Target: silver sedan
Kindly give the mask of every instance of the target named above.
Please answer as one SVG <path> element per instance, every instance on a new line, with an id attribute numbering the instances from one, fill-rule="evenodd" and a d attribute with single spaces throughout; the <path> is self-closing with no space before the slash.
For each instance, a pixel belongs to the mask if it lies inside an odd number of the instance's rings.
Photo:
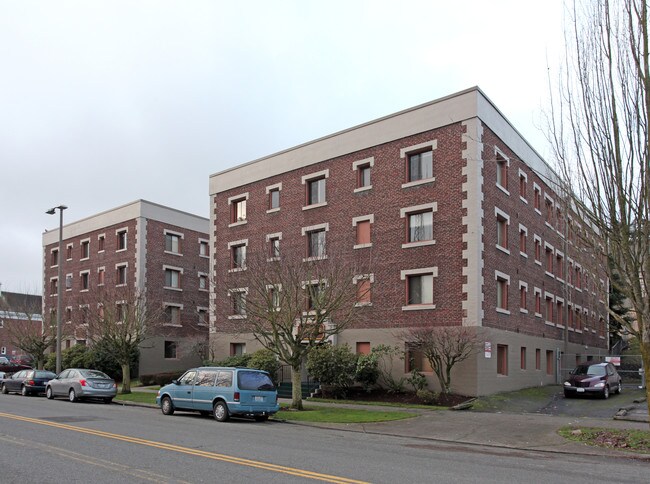
<path id="1" fill-rule="evenodd" d="M 89 369 L 79 369 L 73 368 L 62 371 L 56 378 L 49 381 L 46 386 L 46 398 L 51 399 L 57 396 L 66 396 L 72 403 L 87 398 L 101 399 L 105 403 L 111 403 L 117 392 L 117 386 L 115 381 L 107 375 L 100 371 Z"/>

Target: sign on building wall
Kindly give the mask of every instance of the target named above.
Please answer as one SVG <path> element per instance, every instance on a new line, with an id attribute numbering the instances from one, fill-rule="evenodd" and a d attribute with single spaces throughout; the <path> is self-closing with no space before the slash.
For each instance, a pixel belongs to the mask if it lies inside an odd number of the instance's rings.
<path id="1" fill-rule="evenodd" d="M 485 342 L 484 345 L 484 350 L 485 358 L 491 358 L 492 352 L 492 346 L 491 342 Z"/>

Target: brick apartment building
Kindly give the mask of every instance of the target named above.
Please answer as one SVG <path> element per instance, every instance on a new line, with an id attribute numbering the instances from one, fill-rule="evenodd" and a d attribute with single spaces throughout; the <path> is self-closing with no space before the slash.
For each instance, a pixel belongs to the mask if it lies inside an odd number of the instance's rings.
<path id="1" fill-rule="evenodd" d="M 480 334 L 480 352 L 453 370 L 453 391 L 468 395 L 479 395 L 556 382 L 559 352 L 570 356 L 569 367 L 589 353 L 607 351 L 606 278 L 601 266 L 580 241 L 593 235 L 587 225 L 565 203 L 557 191 L 557 176 L 484 94 L 475 87 L 438 100 L 393 114 L 210 176 L 212 269 L 216 280 L 227 280 L 229 263 L 242 245 L 249 253 L 273 250 L 276 245 L 307 248 L 315 233 L 349 253 L 372 250 L 375 254 L 366 317 L 337 336 L 337 341 L 363 353 L 379 343 L 397 344 L 409 351 L 403 329 L 422 326 L 465 326 Z M 217 313 L 211 316 L 210 340 L 217 357 L 258 348 L 256 341 L 244 331 L 233 331 L 232 320 Z M 432 371 L 417 353 L 413 353 L 393 367 L 399 377 L 414 368 L 422 368 L 432 390 L 439 387 Z M 212 296 L 216 307 L 229 307 L 227 288 L 218 288 Z"/>
<path id="2" fill-rule="evenodd" d="M 14 346 L 14 337 L 29 334 L 41 334 L 43 321 L 41 313 L 42 307 L 42 298 L 38 295 L 27 294 L 2 291 L 0 286 L 0 356 L 10 357 L 24 354 L 24 351 Z"/>
<path id="3" fill-rule="evenodd" d="M 43 315 L 56 324 L 57 290 L 63 290 L 63 309 L 62 322 L 64 334 L 63 349 L 87 342 L 84 327 L 84 312 L 93 305 L 106 304 L 98 299 L 114 288 L 131 288 L 145 295 L 147 308 L 156 308 L 155 314 L 164 320 L 155 325 L 156 336 L 145 341 L 140 348 L 139 375 L 184 369 L 201 362 L 197 348 L 208 340 L 209 260 L 208 219 L 143 200 L 139 200 L 63 226 L 63 258 L 58 253 L 58 228 L 43 233 Z M 58 264 L 61 259 L 63 263 L 64 282 L 58 282 Z"/>

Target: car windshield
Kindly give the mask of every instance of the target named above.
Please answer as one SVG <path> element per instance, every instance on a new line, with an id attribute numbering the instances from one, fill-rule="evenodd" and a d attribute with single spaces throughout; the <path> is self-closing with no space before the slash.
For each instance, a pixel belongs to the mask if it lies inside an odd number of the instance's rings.
<path id="1" fill-rule="evenodd" d="M 110 379 L 110 377 L 104 373 L 100 371 L 96 370 L 80 370 L 80 372 L 84 377 L 89 378 L 95 378 Z"/>
<path id="2" fill-rule="evenodd" d="M 262 372 L 248 371 L 238 371 L 238 385 L 241 390 L 268 390 L 270 391 L 275 390 L 275 386 L 268 374 Z"/>
<path id="3" fill-rule="evenodd" d="M 56 378 L 56 374 L 46 371 L 36 371 L 35 374 L 34 378 L 47 378 L 52 379 Z"/>
<path id="4" fill-rule="evenodd" d="M 574 374 L 578 375 L 599 376 L 603 376 L 606 374 L 606 370 L 604 366 L 598 365 L 582 365 L 578 366 L 574 372 Z"/>

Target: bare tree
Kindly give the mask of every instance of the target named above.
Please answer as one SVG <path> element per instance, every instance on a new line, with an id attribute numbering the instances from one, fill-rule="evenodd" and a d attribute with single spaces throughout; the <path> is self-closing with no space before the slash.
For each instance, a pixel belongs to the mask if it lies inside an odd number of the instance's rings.
<path id="1" fill-rule="evenodd" d="M 302 410 L 301 373 L 306 357 L 313 348 L 327 341 L 363 316 L 363 303 L 370 290 L 368 264 L 363 264 L 352 258 L 346 258 L 330 248 L 328 255 L 324 256 L 324 247 L 311 247 L 318 256 L 304 258 L 301 253 L 305 248 L 295 250 L 286 249 L 281 254 L 249 254 L 243 259 L 235 260 L 237 267 L 226 274 L 217 284 L 217 296 L 223 304 L 217 302 L 218 316 L 227 331 L 242 333 L 251 333 L 258 342 L 291 367 L 292 391 L 292 408 Z"/>
<path id="2" fill-rule="evenodd" d="M 567 14 L 565 68 L 561 73 L 556 93 L 553 97 L 548 123 L 548 134 L 566 184 L 566 190 L 576 207 L 603 239 L 603 245 L 585 239 L 585 247 L 603 261 L 608 254 L 611 262 L 607 268 L 614 288 L 626 297 L 634 317 L 632 323 L 610 308 L 609 315 L 639 339 L 645 370 L 650 369 L 650 300 L 649 296 L 650 260 L 650 130 L 650 82 L 648 18 L 647 0 L 623 0 L 614 2 L 601 0 L 589 2 L 574 2 Z M 650 389 L 646 388 L 648 403 L 650 409 Z"/>
<path id="3" fill-rule="evenodd" d="M 85 330 L 85 337 L 92 343 L 102 342 L 112 353 L 122 369 L 122 393 L 130 393 L 131 379 L 130 366 L 134 352 L 139 351 L 140 344 L 158 333 L 163 324 L 164 312 L 162 308 L 158 308 L 147 305 L 145 293 L 129 286 L 125 286 L 112 289 L 99 289 L 92 297 L 92 303 L 81 305 L 81 310 L 77 312 L 79 318 L 75 322 L 79 330 Z"/>
<path id="4" fill-rule="evenodd" d="M 403 336 L 409 347 L 421 352 L 431 366 L 439 381 L 442 394 L 449 394 L 451 390 L 451 372 L 455 365 L 474 355 L 478 351 L 479 343 L 475 329 L 457 326 L 445 326 L 443 327 L 425 327 L 413 328 L 406 331 Z"/>
<path id="5" fill-rule="evenodd" d="M 41 370 L 46 360 L 45 354 L 56 341 L 56 334 L 55 327 L 45 322 L 41 315 L 41 297 L 29 294 L 5 293 L 0 296 L 0 310 L 5 316 L 5 329 L 12 344 L 34 359 L 34 365 Z"/>

